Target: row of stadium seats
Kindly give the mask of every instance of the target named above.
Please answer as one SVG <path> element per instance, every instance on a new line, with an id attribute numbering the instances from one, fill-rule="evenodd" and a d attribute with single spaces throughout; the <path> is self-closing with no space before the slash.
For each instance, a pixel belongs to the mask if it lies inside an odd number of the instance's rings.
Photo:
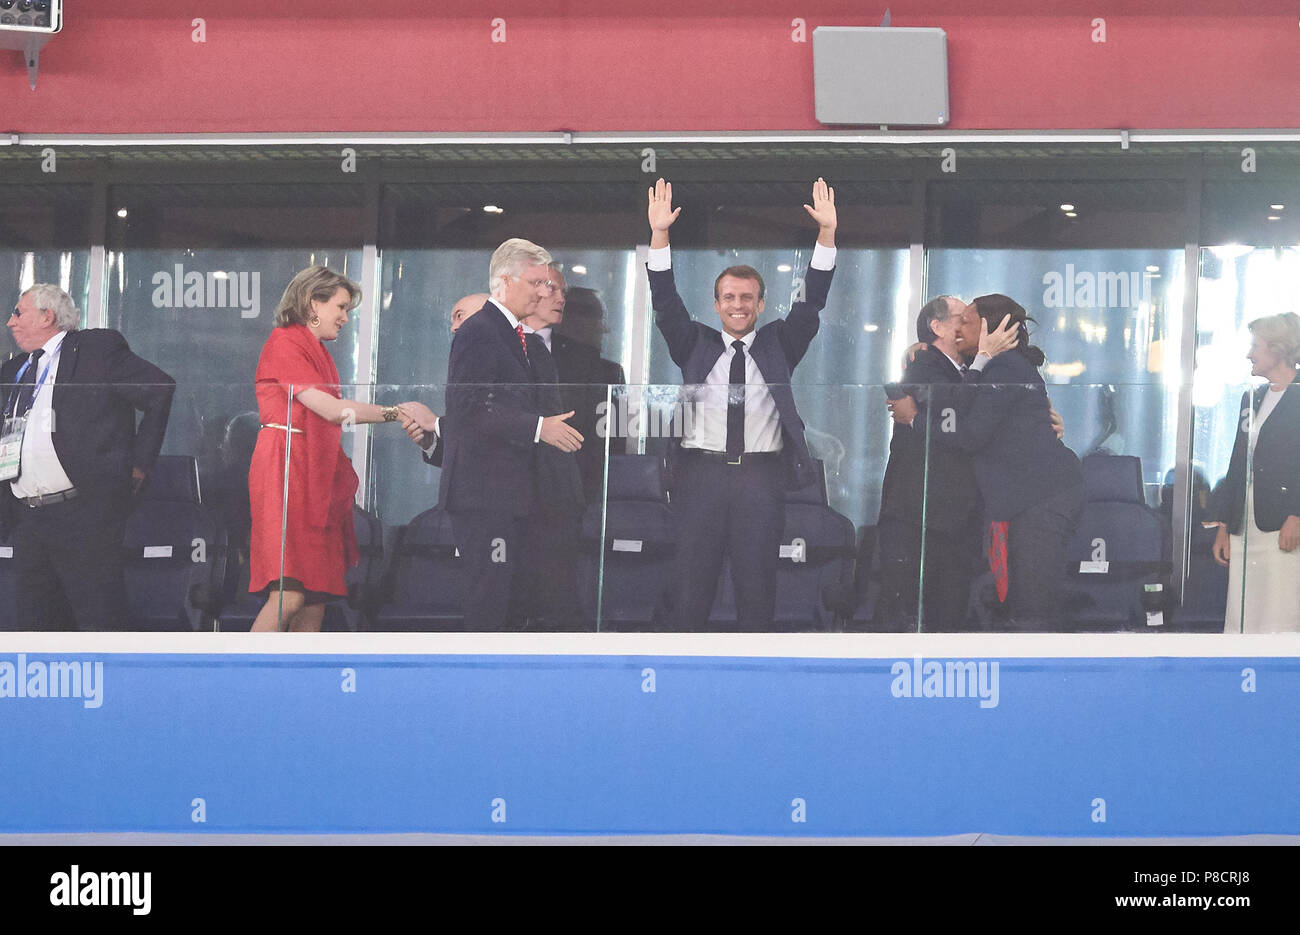
<path id="1" fill-rule="evenodd" d="M 1135 457 L 1095 455 L 1084 460 L 1086 503 L 1069 552 L 1068 614 L 1072 630 L 1105 632 L 1154 629 L 1221 630 L 1226 596 L 1226 573 L 1210 559 L 1205 530 L 1196 532 L 1187 600 L 1176 606 L 1170 585 L 1170 535 L 1167 517 L 1144 503 L 1140 463 Z M 126 583 L 133 622 L 139 630 L 247 630 L 261 603 L 248 592 L 247 553 L 241 543 L 232 547 L 214 511 L 203 503 L 194 458 L 164 455 L 151 473 L 126 530 Z M 606 506 L 591 505 L 582 519 L 578 594 L 586 628 L 622 631 L 672 630 L 671 591 L 676 535 L 672 507 L 664 488 L 660 458 L 649 455 L 615 455 L 610 458 Z M 376 517 L 357 507 L 353 513 L 362 562 L 348 572 L 349 599 L 328 605 L 326 630 L 455 630 L 461 627 L 462 574 L 447 513 L 435 506 L 404 525 L 385 530 Z M 858 528 L 827 504 L 825 480 L 788 495 L 779 566 L 775 628 L 782 631 L 873 631 L 880 570 L 875 565 L 875 527 Z M 730 569 L 724 564 L 710 629 L 724 631 L 737 628 Z M 0 542 L 0 601 L 7 628 L 12 628 L 13 545 Z M 989 588 L 976 586 L 970 613 L 977 629 L 999 630 L 996 614 L 978 596 Z"/>

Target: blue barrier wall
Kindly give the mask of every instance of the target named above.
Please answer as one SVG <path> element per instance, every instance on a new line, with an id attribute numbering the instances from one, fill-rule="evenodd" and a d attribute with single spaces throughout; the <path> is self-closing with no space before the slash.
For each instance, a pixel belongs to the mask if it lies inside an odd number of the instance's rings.
<path id="1" fill-rule="evenodd" d="M 1108 648 L 1097 655 L 973 653 L 1019 646 L 1012 638 L 790 638 L 784 643 L 738 636 L 716 642 L 725 653 L 684 650 L 669 637 L 565 637 L 551 653 L 538 635 L 514 653 L 506 636 L 482 652 L 444 649 L 375 653 L 376 637 L 359 635 L 241 637 L 231 652 L 207 636 L 169 638 L 167 651 L 105 651 L 109 635 L 51 638 L 8 633 L 0 649 L 0 832 L 420 832 L 533 834 L 712 833 L 742 835 L 907 836 L 979 832 L 1052 836 L 1147 836 L 1300 833 L 1296 789 L 1300 774 L 1300 665 L 1291 639 L 1133 637 L 1134 655 L 1124 655 L 1126 638 L 1039 640 L 1039 647 Z"/>

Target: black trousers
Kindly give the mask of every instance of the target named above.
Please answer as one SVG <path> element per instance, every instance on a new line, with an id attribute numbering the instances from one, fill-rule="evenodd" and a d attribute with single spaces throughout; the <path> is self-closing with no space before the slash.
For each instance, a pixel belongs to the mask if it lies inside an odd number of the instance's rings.
<path id="1" fill-rule="evenodd" d="M 523 571 L 515 578 L 514 616 L 524 620 L 526 629 L 544 631 L 568 631 L 582 629 L 581 613 L 577 596 L 578 547 L 582 513 L 582 504 L 561 505 L 544 500 L 539 511 L 529 518 L 525 531 L 526 552 Z"/>
<path id="2" fill-rule="evenodd" d="M 464 628 L 469 631 L 484 632 L 518 629 L 521 623 L 517 603 L 512 601 L 516 580 L 526 566 L 528 518 L 506 512 L 473 510 L 449 512 L 454 538 L 464 569 Z"/>
<path id="3" fill-rule="evenodd" d="M 1009 629 L 1020 632 L 1061 632 L 1064 624 L 1061 602 L 1065 595 L 1066 573 L 1065 557 L 1067 548 L 1082 509 L 1084 487 L 1077 485 L 1059 492 L 1044 502 L 1023 512 L 1010 521 L 1007 542 Z"/>
<path id="4" fill-rule="evenodd" d="M 667 618 L 670 628 L 690 632 L 707 630 L 724 558 L 729 557 L 734 586 L 738 628 L 744 631 L 770 631 L 773 627 L 780 540 L 784 525 L 784 489 L 779 455 L 744 456 L 739 465 L 683 449 L 672 495 L 672 506 L 678 528 L 675 591 L 676 599 Z"/>
<path id="5" fill-rule="evenodd" d="M 130 628 L 123 572 L 124 508 L 109 497 L 82 494 L 72 499 L 32 509 L 20 503 L 16 507 L 16 524 L 13 535 L 15 569 L 18 577 L 16 592 L 16 628 L 30 630 L 126 630 Z"/>
<path id="6" fill-rule="evenodd" d="M 920 525 L 895 517 L 881 517 L 878 530 L 882 584 L 877 616 L 884 629 L 897 632 L 958 632 L 974 628 L 968 624 L 967 614 L 972 578 L 980 553 L 980 522 L 977 514 L 972 514 L 954 529 L 928 529 L 925 537 L 924 588 L 922 593 L 922 530 Z"/>

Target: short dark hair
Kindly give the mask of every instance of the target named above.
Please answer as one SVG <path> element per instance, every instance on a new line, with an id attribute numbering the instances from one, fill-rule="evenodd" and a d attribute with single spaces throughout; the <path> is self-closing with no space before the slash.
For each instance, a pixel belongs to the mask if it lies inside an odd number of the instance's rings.
<path id="1" fill-rule="evenodd" d="M 719 299 L 719 285 L 722 278 L 729 276 L 737 278 L 757 281 L 759 286 L 759 299 L 765 299 L 765 285 L 761 275 L 754 267 L 747 265 L 735 265 L 725 269 L 720 273 L 715 281 L 715 300 Z"/>
<path id="2" fill-rule="evenodd" d="M 935 321 L 948 318 L 951 313 L 948 299 L 954 298 L 945 294 L 931 300 L 922 307 L 918 316 L 916 326 L 917 340 L 922 343 L 929 343 L 937 339 L 937 335 L 932 331 L 931 323 Z"/>

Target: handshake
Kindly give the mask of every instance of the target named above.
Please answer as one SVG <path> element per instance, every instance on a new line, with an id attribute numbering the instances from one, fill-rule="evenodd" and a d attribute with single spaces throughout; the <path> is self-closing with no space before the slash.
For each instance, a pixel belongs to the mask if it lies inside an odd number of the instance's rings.
<path id="1" fill-rule="evenodd" d="M 435 426 L 439 417 L 423 403 L 411 401 L 397 405 L 398 418 L 409 437 L 423 448 L 430 448 L 435 442 Z M 581 433 L 566 423 L 575 413 L 571 411 L 542 418 L 538 440 L 566 452 L 575 452 L 580 449 L 584 439 Z"/>

